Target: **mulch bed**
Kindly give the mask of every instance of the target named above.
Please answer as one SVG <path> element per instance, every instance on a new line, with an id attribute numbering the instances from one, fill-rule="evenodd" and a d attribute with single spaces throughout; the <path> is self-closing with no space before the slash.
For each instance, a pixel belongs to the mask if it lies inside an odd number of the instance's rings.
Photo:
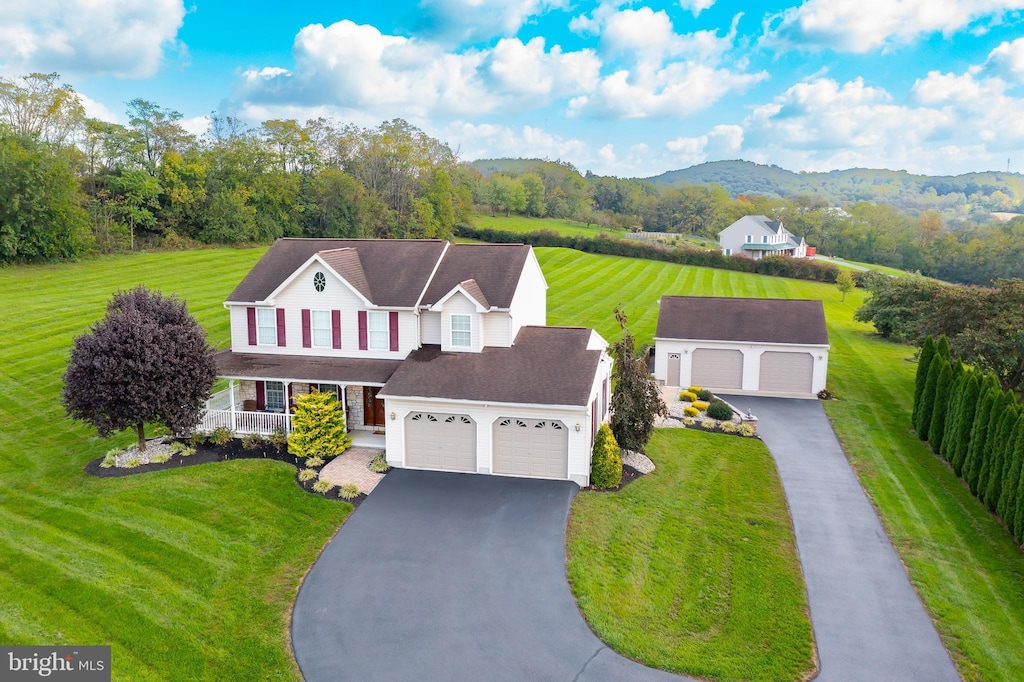
<path id="1" fill-rule="evenodd" d="M 307 467 L 302 459 L 283 451 L 279 451 L 269 444 L 255 449 L 244 449 L 241 439 L 233 439 L 223 446 L 206 443 L 197 446 L 195 454 L 185 457 L 175 453 L 168 462 L 145 464 L 134 468 L 114 467 L 104 468 L 100 466 L 104 458 L 99 457 L 87 463 L 85 473 L 102 478 L 116 478 L 171 469 L 176 469 L 213 462 L 247 459 L 270 459 L 284 462 L 296 466 L 295 481 L 304 491 L 335 501 L 345 501 L 357 508 L 368 496 L 364 493 L 350 500 L 343 500 L 337 496 L 340 488 L 336 487 L 326 493 L 313 492 L 312 487 L 316 480 L 301 481 L 297 478 L 299 470 Z M 327 458 L 323 466 L 327 465 L 333 458 Z M 319 471 L 323 467 L 315 468 Z"/>
<path id="2" fill-rule="evenodd" d="M 624 464 L 622 478 L 618 486 L 610 488 L 598 488 L 594 486 L 588 486 L 585 490 L 600 492 L 617 492 L 623 489 L 626 485 L 645 475 L 629 465 Z"/>

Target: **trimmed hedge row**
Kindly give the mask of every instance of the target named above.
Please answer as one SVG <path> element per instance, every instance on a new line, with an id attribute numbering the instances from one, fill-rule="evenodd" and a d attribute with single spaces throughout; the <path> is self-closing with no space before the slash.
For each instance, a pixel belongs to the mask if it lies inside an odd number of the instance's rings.
<path id="1" fill-rule="evenodd" d="M 620 256 L 746 272 L 830 283 L 834 283 L 840 270 L 833 264 L 802 258 L 794 258 L 783 256 L 770 256 L 755 261 L 741 256 L 725 256 L 716 250 L 703 250 L 685 246 L 674 247 L 636 240 L 617 239 L 603 234 L 596 237 L 562 235 L 550 230 L 542 230 L 524 233 L 461 225 L 456 225 L 454 232 L 456 236 L 494 243 L 524 243 L 540 247 L 564 247 L 595 254 Z"/>
<path id="2" fill-rule="evenodd" d="M 960 361 L 952 362 L 946 336 L 940 336 L 937 342 L 930 336 L 926 339 L 918 364 L 913 415 L 914 427 L 920 438 L 929 442 L 933 450 L 948 461 L 956 474 L 963 479 L 973 494 L 992 512 L 999 516 L 1018 543 L 1024 542 L 1024 410 L 1012 391 L 1003 391 L 996 376 Z"/>

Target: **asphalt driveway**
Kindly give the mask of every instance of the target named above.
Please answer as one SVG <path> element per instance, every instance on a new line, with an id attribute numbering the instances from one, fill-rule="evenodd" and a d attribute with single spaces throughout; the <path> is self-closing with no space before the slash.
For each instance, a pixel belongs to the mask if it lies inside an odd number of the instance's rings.
<path id="1" fill-rule="evenodd" d="M 797 545 L 808 591 L 810 612 L 819 655 L 821 681 L 888 680 L 934 682 L 960 679 L 874 510 L 850 466 L 819 401 L 736 396 L 727 398 L 739 409 L 750 407 L 759 418 L 758 431 L 776 461 L 792 515 Z"/>
<path id="2" fill-rule="evenodd" d="M 569 507 L 578 489 L 574 483 L 406 470 L 392 471 L 340 530 L 311 569 L 298 594 L 292 617 L 292 643 L 301 671 L 309 682 L 348 680 L 426 681 L 445 680 L 531 681 L 554 680 L 567 682 L 683 680 L 616 655 L 596 638 L 579 613 L 565 577 L 564 531 Z"/>

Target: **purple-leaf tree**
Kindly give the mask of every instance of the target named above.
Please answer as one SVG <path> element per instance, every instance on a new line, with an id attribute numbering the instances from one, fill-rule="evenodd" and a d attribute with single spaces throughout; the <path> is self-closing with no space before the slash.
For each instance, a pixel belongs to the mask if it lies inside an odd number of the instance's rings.
<path id="1" fill-rule="evenodd" d="M 115 431 L 135 426 L 140 451 L 145 449 L 144 423 L 161 423 L 177 433 L 187 432 L 197 424 L 215 378 L 213 349 L 207 342 L 205 331 L 189 313 L 183 301 L 140 287 L 116 293 L 108 303 L 106 316 L 85 333 L 74 340 L 68 367 L 64 377 L 63 404 L 69 417 L 92 424 L 103 438 Z"/>

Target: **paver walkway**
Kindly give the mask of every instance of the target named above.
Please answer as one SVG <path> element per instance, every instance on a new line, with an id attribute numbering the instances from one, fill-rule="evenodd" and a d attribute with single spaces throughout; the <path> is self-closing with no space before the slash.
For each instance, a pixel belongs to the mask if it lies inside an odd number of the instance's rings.
<path id="1" fill-rule="evenodd" d="M 340 456 L 328 463 L 321 471 L 320 478 L 325 479 L 339 487 L 347 483 L 354 483 L 359 486 L 361 492 L 368 494 L 375 488 L 384 475 L 373 472 L 368 468 L 368 464 L 376 454 L 383 451 L 379 448 L 352 447 Z"/>
<path id="2" fill-rule="evenodd" d="M 684 678 L 648 668 L 614 653 L 590 631 L 579 611 L 566 581 L 564 531 L 570 505 L 579 488 L 571 482 L 396 469 L 390 473 L 341 528 L 309 572 L 300 589 L 293 612 L 292 643 L 301 672 L 308 682 L 348 680 L 402 682 L 406 681 L 569 682 L 680 681 Z"/>
<path id="3" fill-rule="evenodd" d="M 798 550 L 807 587 L 811 618 L 820 660 L 819 681 L 862 681 L 940 682 L 960 679 L 872 506 L 850 466 L 819 401 L 738 396 L 722 396 L 740 408 L 750 407 L 759 418 L 758 431 L 776 461 L 793 519 Z"/>

